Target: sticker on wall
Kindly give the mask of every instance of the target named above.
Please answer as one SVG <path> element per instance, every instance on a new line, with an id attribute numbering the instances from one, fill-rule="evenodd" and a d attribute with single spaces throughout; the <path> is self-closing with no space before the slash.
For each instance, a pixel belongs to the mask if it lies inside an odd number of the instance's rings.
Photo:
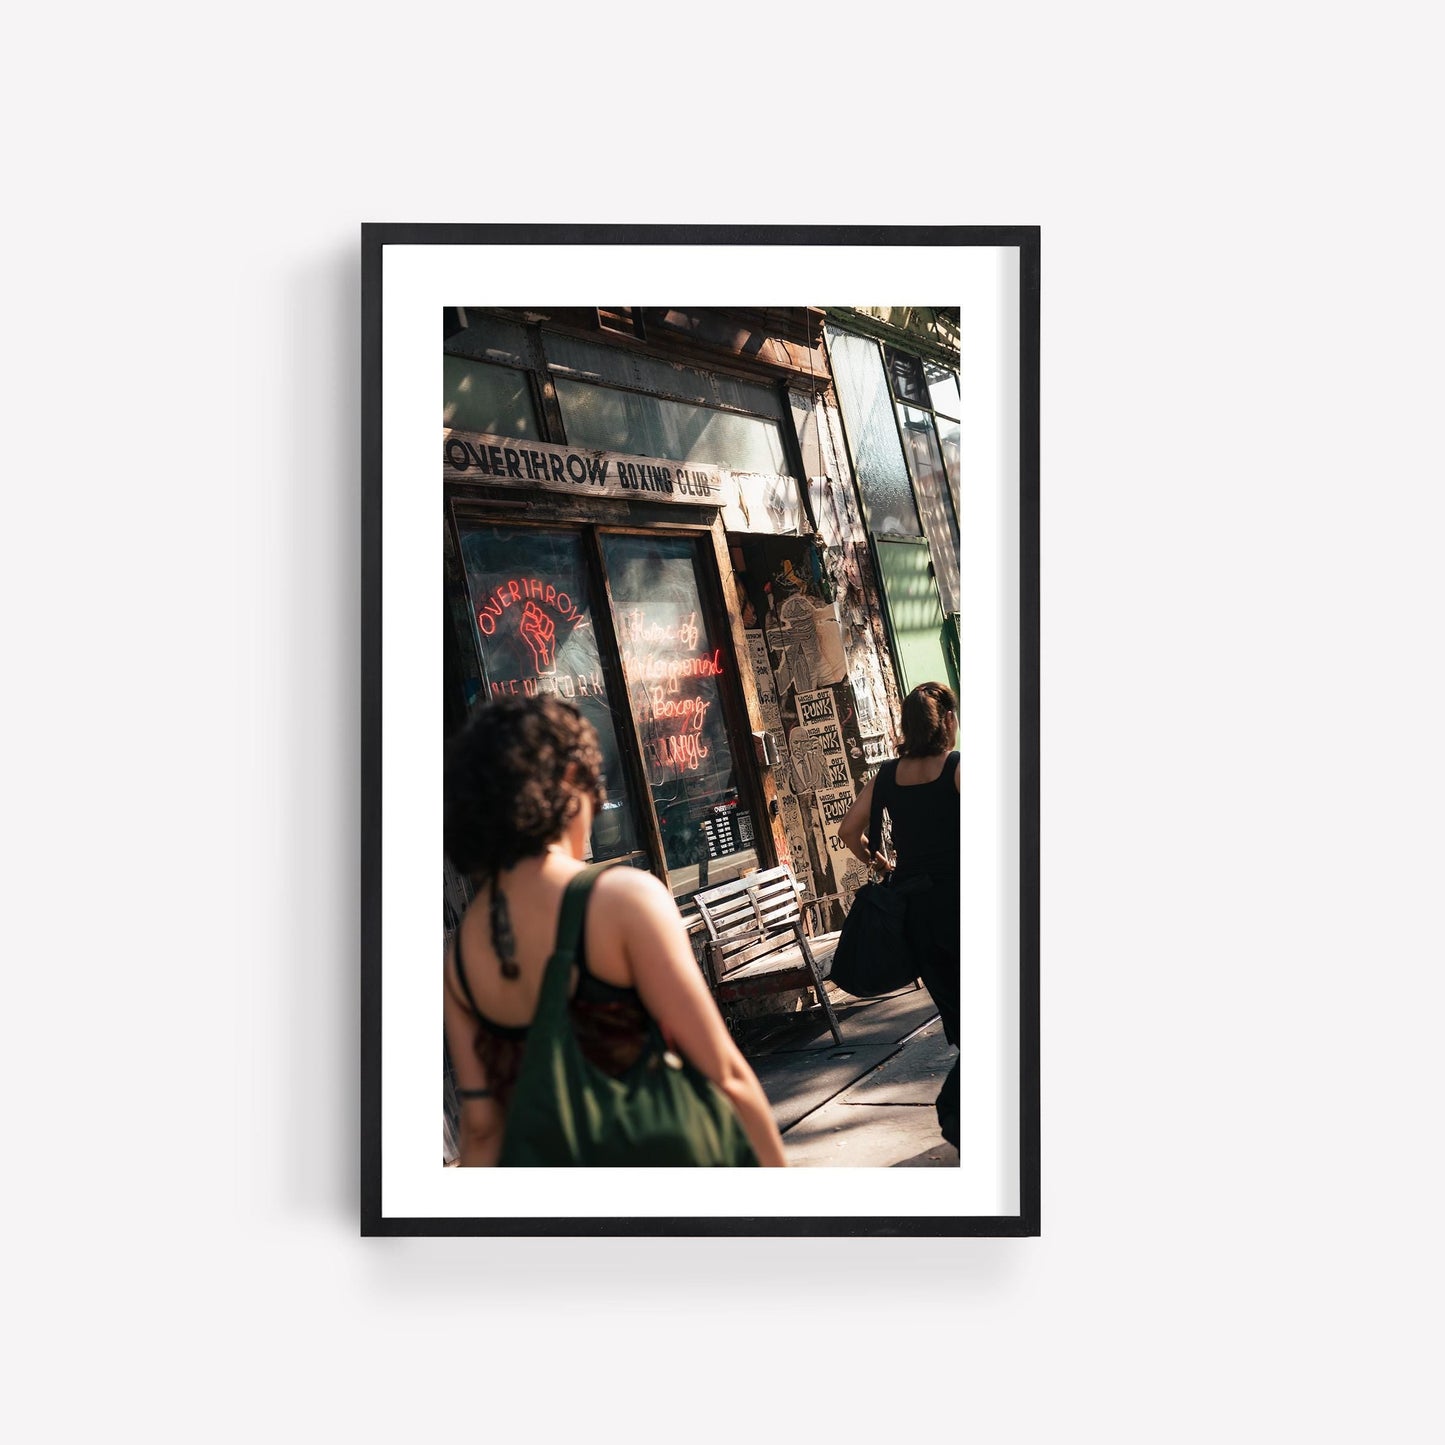
<path id="1" fill-rule="evenodd" d="M 785 599 L 778 609 L 780 624 L 776 631 L 777 645 L 786 651 L 793 683 L 799 692 L 809 692 L 841 681 L 848 674 L 841 632 L 830 605 L 817 605 L 812 598 L 800 592 Z"/>
<path id="2" fill-rule="evenodd" d="M 820 852 L 826 858 L 834 880 L 833 891 L 839 891 L 843 887 L 849 861 L 855 861 L 847 850 L 839 834 L 839 826 L 853 804 L 855 796 L 851 787 L 832 790 L 821 790 L 817 793 L 814 820 L 821 837 Z"/>
<path id="3" fill-rule="evenodd" d="M 723 488 L 723 522 L 730 534 L 746 534 L 795 535 L 803 530 L 804 521 L 798 483 L 791 477 L 762 474 L 725 473 Z"/>
<path id="4" fill-rule="evenodd" d="M 776 757 L 785 761 L 783 765 L 775 770 L 775 781 L 781 791 L 790 793 L 794 791 L 793 784 L 792 770 L 788 760 L 790 756 L 787 737 L 780 724 L 777 729 L 769 729 Z"/>
<path id="5" fill-rule="evenodd" d="M 861 741 L 865 764 L 871 768 L 875 768 L 893 755 L 888 737 L 881 735 L 871 737 L 865 736 Z"/>
<path id="6" fill-rule="evenodd" d="M 839 892 L 852 893 L 868 881 L 868 871 L 864 864 L 850 853 L 836 856 L 846 860 L 839 886 Z"/>
<path id="7" fill-rule="evenodd" d="M 789 742 L 797 791 L 804 792 L 851 787 L 851 776 L 842 733 L 838 720 L 836 698 L 832 691 L 825 689 L 809 692 L 798 692 L 796 699 L 799 722 L 790 735 Z"/>
<path id="8" fill-rule="evenodd" d="M 758 693 L 760 717 L 765 729 L 776 733 L 782 727 L 775 679 L 768 655 L 767 643 L 763 632 L 759 629 L 746 631 L 749 655 Z"/>
<path id="9" fill-rule="evenodd" d="M 798 799 L 790 793 L 784 793 L 779 798 L 784 833 L 787 839 L 794 873 L 810 895 L 816 895 L 813 869 L 811 865 L 807 830 Z"/>
<path id="10" fill-rule="evenodd" d="M 780 701 L 787 698 L 794 686 L 787 633 L 777 613 L 773 612 L 765 617 L 764 633 L 775 680 L 775 693 Z"/>
<path id="11" fill-rule="evenodd" d="M 799 723 L 810 725 L 818 725 L 837 720 L 838 715 L 833 694 L 827 690 L 800 691 L 796 697 Z"/>
<path id="12" fill-rule="evenodd" d="M 805 794 L 814 792 L 826 783 L 823 744 L 817 730 L 800 726 L 794 729 L 789 738 L 789 747 L 792 766 L 793 792 Z"/>
<path id="13" fill-rule="evenodd" d="M 874 685 L 874 679 L 865 661 L 861 659 L 856 660 L 851 672 L 851 683 L 856 711 L 859 732 L 865 738 L 884 734 L 887 730 L 885 715 L 879 704 Z"/>

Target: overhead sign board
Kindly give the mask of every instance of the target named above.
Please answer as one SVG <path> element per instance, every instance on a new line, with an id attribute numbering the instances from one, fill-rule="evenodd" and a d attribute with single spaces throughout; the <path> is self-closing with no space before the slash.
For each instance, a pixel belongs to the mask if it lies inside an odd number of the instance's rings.
<path id="1" fill-rule="evenodd" d="M 536 489 L 592 497 L 607 497 L 716 506 L 724 505 L 727 469 L 714 465 L 626 455 L 444 428 L 444 476 L 447 481 L 484 482 L 491 485 Z"/>

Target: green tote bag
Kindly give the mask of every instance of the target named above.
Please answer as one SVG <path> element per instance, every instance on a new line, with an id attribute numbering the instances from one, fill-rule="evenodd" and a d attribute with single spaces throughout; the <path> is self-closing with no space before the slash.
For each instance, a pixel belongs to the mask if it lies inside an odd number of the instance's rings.
<path id="1" fill-rule="evenodd" d="M 639 1060 L 616 1079 L 590 1063 L 581 1052 L 572 1029 L 567 997 L 589 891 L 606 863 L 585 868 L 570 881 L 564 893 L 555 947 L 546 967 L 515 1090 L 510 1101 L 499 1165 L 517 1167 L 556 1166 L 754 1166 L 759 1162 L 731 1103 L 709 1079 L 668 1049 L 654 1022 Z"/>

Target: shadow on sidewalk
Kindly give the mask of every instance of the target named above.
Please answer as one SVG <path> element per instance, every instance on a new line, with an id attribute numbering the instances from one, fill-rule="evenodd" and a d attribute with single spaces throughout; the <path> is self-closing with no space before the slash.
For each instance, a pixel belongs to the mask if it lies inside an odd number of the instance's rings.
<path id="1" fill-rule="evenodd" d="M 895 1168 L 916 1167 L 958 1167 L 960 1163 L 958 1150 L 945 1141 L 941 1141 L 936 1147 L 900 1161 L 891 1166 Z"/>

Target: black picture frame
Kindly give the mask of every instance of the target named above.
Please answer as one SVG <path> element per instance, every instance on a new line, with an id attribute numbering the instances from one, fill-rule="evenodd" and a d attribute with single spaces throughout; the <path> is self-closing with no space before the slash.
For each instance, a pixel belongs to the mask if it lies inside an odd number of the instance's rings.
<path id="1" fill-rule="evenodd" d="M 360 681 L 361 689 L 360 1225 L 363 1236 L 499 1235 L 504 1236 L 1035 1236 L 1041 1233 L 1040 966 L 1040 229 L 1035 226 L 915 226 L 494 225 L 369 223 L 362 225 L 362 353 Z M 383 636 L 385 479 L 383 473 L 383 257 L 387 247 L 516 246 L 578 247 L 579 265 L 587 247 L 707 246 L 813 246 L 1007 247 L 1018 250 L 1018 597 L 1018 1032 L 1018 1212 L 1012 1215 L 871 1217 L 684 1216 L 680 1217 L 401 1217 L 384 1214 L 382 1188 L 383 775 Z M 417 955 L 426 957 L 431 940 L 418 940 Z"/>

